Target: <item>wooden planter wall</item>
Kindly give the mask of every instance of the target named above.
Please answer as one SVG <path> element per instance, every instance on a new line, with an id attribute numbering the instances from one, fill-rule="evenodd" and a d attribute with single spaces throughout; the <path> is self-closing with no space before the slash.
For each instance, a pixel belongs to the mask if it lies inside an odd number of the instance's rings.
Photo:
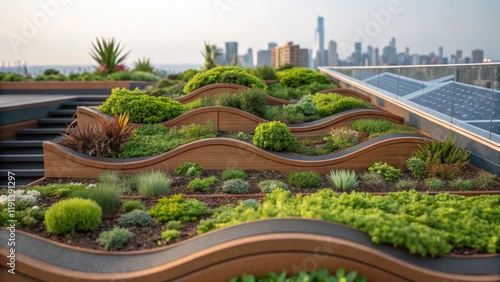
<path id="1" fill-rule="evenodd" d="M 310 271 L 319 268 L 327 268 L 334 273 L 338 267 L 343 267 L 348 271 L 355 270 L 370 281 L 500 281 L 500 255 L 492 255 L 457 257 L 425 258 L 408 254 L 405 250 L 393 248 L 389 246 L 373 244 L 366 234 L 346 226 L 322 221 L 289 218 L 263 220 L 232 226 L 214 231 L 174 245 L 156 249 L 131 252 L 108 252 L 89 250 L 63 245 L 19 231 L 16 238 L 16 276 L 7 272 L 9 251 L 4 244 L 0 248 L 0 281 L 58 281 L 73 282 L 96 281 L 159 281 L 227 281 L 233 277 L 248 273 L 264 277 L 269 271 L 280 272 L 285 269 L 290 273 L 296 273 L 301 270 Z M 6 228 L 0 228 L 0 238 L 4 241 L 8 240 L 9 232 Z"/>

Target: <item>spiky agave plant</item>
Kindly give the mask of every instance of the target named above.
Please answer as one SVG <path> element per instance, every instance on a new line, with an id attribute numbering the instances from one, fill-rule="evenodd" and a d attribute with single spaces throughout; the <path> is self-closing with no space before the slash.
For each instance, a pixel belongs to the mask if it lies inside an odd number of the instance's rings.
<path id="1" fill-rule="evenodd" d="M 119 42 L 115 42 L 114 38 L 106 39 L 103 37 L 100 39 L 96 37 L 96 43 L 92 42 L 92 48 L 90 52 L 91 57 L 103 68 L 105 73 L 108 74 L 112 73 L 117 70 L 118 66 L 125 61 L 130 51 L 127 52 L 122 55 L 123 49 Z"/>
<path id="2" fill-rule="evenodd" d="M 153 69 L 154 69 L 151 63 L 149 58 L 145 58 L 145 57 L 142 59 L 140 58 L 135 61 L 134 64 L 134 70 L 137 71 L 142 71 L 146 72 L 153 73 Z"/>

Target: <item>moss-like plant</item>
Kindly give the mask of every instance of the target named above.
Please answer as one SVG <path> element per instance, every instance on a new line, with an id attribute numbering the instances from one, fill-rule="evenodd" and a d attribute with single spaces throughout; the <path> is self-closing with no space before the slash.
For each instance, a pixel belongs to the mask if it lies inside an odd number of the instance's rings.
<path id="1" fill-rule="evenodd" d="M 102 211 L 100 206 L 95 202 L 91 200 L 78 198 L 73 198 L 60 201 L 50 207 L 45 214 L 45 225 L 48 232 L 56 234 L 61 234 L 74 233 L 80 231 L 88 231 L 97 229 L 101 222 Z"/>
<path id="2" fill-rule="evenodd" d="M 319 173 L 312 171 L 295 171 L 288 174 L 287 179 L 290 184 L 300 188 L 316 188 L 321 186 L 323 182 L 321 177 Z"/>
<path id="3" fill-rule="evenodd" d="M 187 199 L 183 198 L 181 194 L 176 194 L 176 195 L 159 199 L 158 203 L 149 210 L 149 214 L 154 217 L 157 221 L 162 222 L 167 222 L 173 220 L 178 220 L 182 222 L 189 221 L 195 221 L 198 217 L 209 214 L 212 212 L 205 203 L 195 199 Z"/>
<path id="4" fill-rule="evenodd" d="M 297 88 L 298 87 L 311 84 L 311 83 L 315 82 L 323 84 L 327 84 L 331 82 L 330 81 L 327 76 L 309 68 L 303 68 L 297 67 L 289 69 L 276 72 L 279 79 L 279 83 L 287 87 Z"/>

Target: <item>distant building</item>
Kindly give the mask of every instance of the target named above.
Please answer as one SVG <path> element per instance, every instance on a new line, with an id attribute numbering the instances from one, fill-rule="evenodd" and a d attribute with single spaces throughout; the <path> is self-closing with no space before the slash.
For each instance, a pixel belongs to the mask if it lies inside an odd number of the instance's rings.
<path id="1" fill-rule="evenodd" d="M 323 66 L 327 65 L 328 61 L 327 56 L 329 55 L 328 54 L 324 47 L 324 18 L 322 17 L 318 17 L 318 23 L 317 27 L 315 31 L 315 46 L 312 54 L 313 64 L 313 68 L 315 69 L 319 66 Z"/>
<path id="2" fill-rule="evenodd" d="M 456 53 L 455 57 L 456 63 L 461 63 L 462 59 L 462 50 L 457 50 Z"/>
<path id="3" fill-rule="evenodd" d="M 483 63 L 484 57 L 484 51 L 479 49 L 476 49 L 472 51 L 471 62 L 472 63 Z"/>
<path id="4" fill-rule="evenodd" d="M 238 56 L 238 63 L 241 67 L 250 68 L 254 66 L 253 59 L 253 52 L 252 48 L 249 48 L 246 54 Z"/>
<path id="5" fill-rule="evenodd" d="M 335 41 L 331 40 L 330 39 L 328 50 L 328 65 L 331 66 L 337 66 L 338 64 L 338 57 L 337 48 L 337 44 Z"/>
<path id="6" fill-rule="evenodd" d="M 277 43 L 271 42 L 269 43 L 268 44 L 268 50 L 259 50 L 257 53 L 257 67 L 270 66 L 272 66 L 271 59 L 271 50 L 277 46 Z"/>
<path id="7" fill-rule="evenodd" d="M 373 49 L 372 60 L 372 61 L 371 65 L 376 66 L 380 65 L 380 61 L 379 48 L 377 47 Z"/>
<path id="8" fill-rule="evenodd" d="M 353 60 L 353 65 L 356 66 L 361 66 L 362 64 L 362 47 L 361 42 L 355 42 L 355 50 L 352 56 Z"/>
<path id="9" fill-rule="evenodd" d="M 225 45 L 226 45 L 225 60 L 225 65 L 236 65 L 238 62 L 238 43 L 236 42 L 226 42 Z"/>
<path id="10" fill-rule="evenodd" d="M 443 59 L 444 57 L 443 51 L 443 47 L 441 45 L 438 50 L 439 56 L 439 57 Z"/>
<path id="11" fill-rule="evenodd" d="M 301 49 L 299 45 L 295 45 L 290 41 L 282 46 L 276 47 L 272 49 L 271 54 L 271 63 L 274 68 L 278 68 L 281 66 L 288 64 L 299 67 L 308 67 L 308 63 L 309 51 L 308 49 Z"/>
<path id="12" fill-rule="evenodd" d="M 216 64 L 220 66 L 221 65 L 225 65 L 225 57 L 224 50 L 221 48 L 217 48 L 217 51 L 219 55 L 218 57 L 217 55 Z"/>

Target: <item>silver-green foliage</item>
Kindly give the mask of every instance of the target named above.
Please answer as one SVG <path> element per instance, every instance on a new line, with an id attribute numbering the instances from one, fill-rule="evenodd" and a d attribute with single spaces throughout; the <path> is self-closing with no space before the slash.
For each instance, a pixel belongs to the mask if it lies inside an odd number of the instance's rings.
<path id="1" fill-rule="evenodd" d="M 356 173 L 354 171 L 346 170 L 342 170 L 332 170 L 329 175 L 327 175 L 328 180 L 337 188 L 346 191 L 344 190 L 349 190 L 353 189 L 358 186 L 358 181 Z"/>
<path id="2" fill-rule="evenodd" d="M 106 250 L 121 250 L 124 246 L 132 236 L 132 234 L 129 230 L 121 228 L 115 227 L 114 229 L 109 231 L 105 231 L 101 233 L 96 241 L 98 243 Z"/>
<path id="3" fill-rule="evenodd" d="M 236 178 L 238 179 L 233 179 L 225 181 L 223 184 L 222 188 L 223 192 L 231 194 L 245 194 L 249 193 L 250 189 L 250 186 L 248 182 L 242 179 Z"/>
<path id="4" fill-rule="evenodd" d="M 126 227 L 137 226 L 144 227 L 149 225 L 153 222 L 151 216 L 145 211 L 136 209 L 134 210 L 121 215 L 118 219 L 117 221 L 120 226 Z"/>
<path id="5" fill-rule="evenodd" d="M 155 171 L 146 172 L 142 172 L 137 175 L 137 183 L 138 191 L 140 195 L 149 197 L 166 195 L 170 189 L 172 181 L 170 177 L 166 173 L 159 171 L 155 170 Z"/>
<path id="6" fill-rule="evenodd" d="M 280 188 L 284 190 L 289 190 L 288 185 L 285 183 L 281 181 L 275 180 L 265 180 L 258 183 L 258 187 L 259 187 L 262 193 L 270 193 L 274 190 L 278 188 Z"/>

